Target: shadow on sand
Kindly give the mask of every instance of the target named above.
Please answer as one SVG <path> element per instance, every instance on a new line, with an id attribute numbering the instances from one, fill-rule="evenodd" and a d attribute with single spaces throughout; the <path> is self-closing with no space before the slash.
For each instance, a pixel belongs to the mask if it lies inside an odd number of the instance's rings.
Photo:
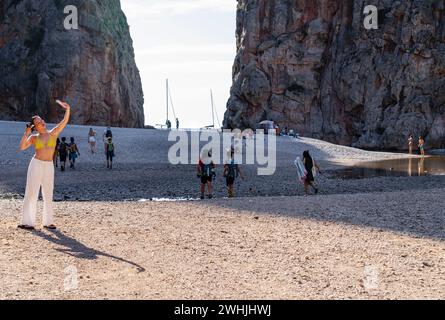
<path id="1" fill-rule="evenodd" d="M 57 248 L 56 250 L 63 253 L 67 254 L 78 259 L 92 260 L 96 260 L 100 256 L 113 259 L 133 266 L 137 269 L 138 273 L 145 272 L 145 268 L 131 261 L 88 247 L 77 240 L 73 238 L 68 236 L 62 232 L 57 230 L 50 230 L 51 234 L 47 234 L 43 232 L 39 231 L 34 231 L 33 233 L 38 236 L 47 241 L 57 245 L 63 246 L 65 248 Z"/>

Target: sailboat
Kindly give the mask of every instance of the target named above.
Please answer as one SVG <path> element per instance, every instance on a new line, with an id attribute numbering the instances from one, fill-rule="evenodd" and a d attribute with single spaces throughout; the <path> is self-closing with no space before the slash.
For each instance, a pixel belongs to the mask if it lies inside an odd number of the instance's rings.
<path id="1" fill-rule="evenodd" d="M 166 121 L 165 126 L 166 124 L 167 128 L 172 126 L 172 123 L 169 118 L 170 114 L 169 115 L 170 107 L 170 105 L 173 113 L 174 119 L 175 122 L 178 119 L 176 115 L 174 107 L 172 98 L 168 79 L 166 79 Z"/>
<path id="2" fill-rule="evenodd" d="M 214 104 L 213 92 L 214 91 L 210 90 L 211 101 L 212 119 L 212 125 L 207 126 L 204 128 L 211 129 L 216 129 L 215 122 L 215 118 L 216 116 L 217 123 L 220 129 L 221 127 L 221 125 L 217 111 Z"/>

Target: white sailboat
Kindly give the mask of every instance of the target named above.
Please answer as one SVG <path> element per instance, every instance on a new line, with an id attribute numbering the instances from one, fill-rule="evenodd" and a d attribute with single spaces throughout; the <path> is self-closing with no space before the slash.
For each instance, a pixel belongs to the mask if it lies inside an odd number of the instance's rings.
<path id="1" fill-rule="evenodd" d="M 212 119 L 212 125 L 207 126 L 204 128 L 211 129 L 216 129 L 215 118 L 216 116 L 217 124 L 221 129 L 221 125 L 217 111 L 215 107 L 214 102 L 213 92 L 214 91 L 210 90 L 211 101 Z"/>

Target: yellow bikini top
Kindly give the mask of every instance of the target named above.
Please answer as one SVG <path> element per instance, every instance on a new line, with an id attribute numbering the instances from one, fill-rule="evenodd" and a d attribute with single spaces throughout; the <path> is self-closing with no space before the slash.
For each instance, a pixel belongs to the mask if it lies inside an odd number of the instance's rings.
<path id="1" fill-rule="evenodd" d="M 37 137 L 36 138 L 35 145 L 35 149 L 38 150 L 45 148 L 55 148 L 56 146 L 56 137 L 50 135 L 46 143 L 46 144 L 41 140 L 39 136 Z"/>

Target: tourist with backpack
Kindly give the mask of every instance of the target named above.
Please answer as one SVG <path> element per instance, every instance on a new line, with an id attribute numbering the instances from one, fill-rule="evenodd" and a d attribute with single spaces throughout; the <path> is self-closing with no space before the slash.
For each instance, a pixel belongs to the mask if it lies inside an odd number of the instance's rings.
<path id="1" fill-rule="evenodd" d="M 80 153 L 73 137 L 70 138 L 70 143 L 68 147 L 69 151 L 69 155 L 70 167 L 71 169 L 75 169 L 75 163 L 78 156 L 80 156 Z"/>
<path id="2" fill-rule="evenodd" d="M 106 127 L 108 128 L 104 131 L 103 136 L 104 147 L 105 155 L 107 155 L 107 151 L 108 141 L 109 138 L 113 138 L 113 135 L 110 127 Z"/>
<path id="3" fill-rule="evenodd" d="M 66 164 L 68 153 L 68 145 L 66 142 L 66 137 L 62 137 L 61 141 L 58 148 L 58 152 L 60 163 L 62 173 L 64 171 L 65 171 Z"/>
<path id="4" fill-rule="evenodd" d="M 238 177 L 239 175 L 244 181 L 244 176 L 239 166 L 235 161 L 234 156 L 234 148 L 232 147 L 230 151 L 230 156 L 227 162 L 224 167 L 224 171 L 223 175 L 226 179 L 226 183 L 228 190 L 228 194 L 229 198 L 233 198 L 235 196 L 234 191 L 234 185 L 235 181 Z"/>
<path id="5" fill-rule="evenodd" d="M 113 165 L 113 159 L 115 156 L 115 149 L 114 144 L 111 137 L 107 140 L 106 154 L 107 162 L 107 168 L 111 170 Z"/>
<path id="6" fill-rule="evenodd" d="M 205 199 L 205 189 L 207 185 L 208 191 L 208 198 L 211 199 L 213 198 L 212 189 L 212 182 L 215 176 L 216 176 L 215 171 L 215 165 L 211 158 L 213 157 L 211 151 L 203 150 L 201 159 L 200 159 L 197 167 L 197 171 L 198 171 L 197 175 L 200 179 L 200 183 L 201 199 Z"/>

